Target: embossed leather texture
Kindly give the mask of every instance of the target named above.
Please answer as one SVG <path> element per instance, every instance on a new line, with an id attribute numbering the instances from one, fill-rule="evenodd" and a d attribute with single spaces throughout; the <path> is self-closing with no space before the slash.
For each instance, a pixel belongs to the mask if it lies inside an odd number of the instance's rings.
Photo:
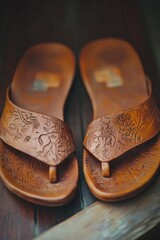
<path id="1" fill-rule="evenodd" d="M 6 186 L 13 192 L 19 196 L 27 200 L 38 204 L 52 206 L 61 205 L 66 203 L 72 199 L 76 191 L 78 179 L 78 164 L 75 155 L 75 147 L 72 132 L 63 120 L 63 107 L 74 76 L 75 66 L 75 62 L 73 54 L 70 49 L 60 44 L 42 44 L 34 47 L 27 51 L 16 70 L 11 86 L 8 90 L 5 106 L 1 118 L 1 129 L 0 136 L 2 140 L 0 143 L 1 147 L 1 157 L 0 161 L 1 173 L 1 177 Z"/>
<path id="2" fill-rule="evenodd" d="M 84 141 L 83 167 L 86 180 L 90 189 L 95 196 L 100 199 L 106 201 L 116 201 L 131 197 L 143 189 L 151 180 L 158 170 L 159 163 L 160 143 L 159 137 L 160 125 L 160 113 L 152 94 L 151 82 L 146 78 L 140 61 L 134 49 L 126 41 L 111 39 L 103 39 L 91 43 L 85 46 L 82 50 L 80 58 L 80 65 L 82 77 L 91 99 L 93 105 L 94 115 L 94 120 L 89 124 Z"/>
<path id="3" fill-rule="evenodd" d="M 113 160 L 121 155 L 130 149 L 139 145 L 143 143 L 158 134 L 160 130 L 160 114 L 156 104 L 152 96 L 150 96 L 145 102 L 140 105 L 128 110 L 110 115 L 101 117 L 93 121 L 88 127 L 86 135 L 84 141 L 84 145 L 86 149 L 90 152 L 99 160 L 103 162 L 107 162 Z"/>
<path id="4" fill-rule="evenodd" d="M 1 119 L 1 139 L 6 143 L 12 147 L 24 152 L 47 164 L 52 166 L 56 166 L 66 159 L 69 155 L 75 151 L 75 148 L 71 131 L 65 123 L 65 122 L 57 118 L 50 116 L 46 115 L 25 110 L 16 106 L 9 100 L 9 95 L 7 97 L 4 110 Z"/>

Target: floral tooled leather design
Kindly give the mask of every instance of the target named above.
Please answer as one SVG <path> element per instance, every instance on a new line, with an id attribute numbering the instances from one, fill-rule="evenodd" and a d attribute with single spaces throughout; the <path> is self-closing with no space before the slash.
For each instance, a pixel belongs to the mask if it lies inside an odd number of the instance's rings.
<path id="1" fill-rule="evenodd" d="M 101 161 L 110 161 L 117 157 L 121 155 L 130 149 L 139 145 L 145 142 L 156 135 L 160 130 L 160 116 L 159 111 L 153 98 L 149 97 L 145 102 L 140 105 L 133 108 L 128 111 L 121 112 L 106 116 L 101 117 L 95 120 L 88 126 L 87 133 L 84 140 L 84 144 L 85 148 L 97 158 Z"/>
<path id="2" fill-rule="evenodd" d="M 22 109 L 16 106 L 7 98 L 7 99 L 1 120 L 1 139 L 6 143 L 14 148 L 26 153 L 38 159 L 47 164 L 52 166 L 56 166 L 69 156 L 71 153 L 75 151 L 75 147 L 73 141 L 72 133 L 66 124 L 61 120 L 57 118 L 50 116 L 32 112 L 27 110 Z"/>

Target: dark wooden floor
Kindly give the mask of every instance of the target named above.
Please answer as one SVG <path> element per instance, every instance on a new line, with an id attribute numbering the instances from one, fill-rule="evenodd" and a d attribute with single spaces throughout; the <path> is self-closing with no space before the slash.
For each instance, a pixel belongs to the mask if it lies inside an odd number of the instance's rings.
<path id="1" fill-rule="evenodd" d="M 88 42 L 96 39 L 110 37 L 121 38 L 130 42 L 135 48 L 139 54 L 143 64 L 146 74 L 152 79 L 154 93 L 157 101 L 160 107 L 160 46 L 160 0 L 154 0 L 82 0 L 34 0 L 30 1 L 4 0 L 0 2 L 0 110 L 2 110 L 5 98 L 6 87 L 10 84 L 16 67 L 21 57 L 28 48 L 36 44 L 44 42 L 60 42 L 65 44 L 72 48 L 78 60 L 78 56 L 82 47 Z M 13 239 L 17 240 L 22 239 L 31 239 L 36 236 L 79 211 L 94 202 L 95 198 L 91 195 L 85 183 L 82 171 L 82 140 L 84 136 L 86 127 L 92 118 L 92 109 L 89 99 L 82 83 L 77 61 L 77 69 L 73 84 L 65 109 L 65 118 L 73 131 L 77 147 L 77 156 L 79 161 L 80 173 L 79 189 L 76 198 L 68 205 L 61 207 L 43 207 L 34 205 L 18 198 L 8 191 L 0 180 L 0 239 L 3 240 Z"/>

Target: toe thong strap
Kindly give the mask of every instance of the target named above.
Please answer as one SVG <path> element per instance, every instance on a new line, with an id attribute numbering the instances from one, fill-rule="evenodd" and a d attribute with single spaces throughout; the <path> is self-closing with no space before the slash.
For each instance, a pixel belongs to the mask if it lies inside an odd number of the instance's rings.
<path id="1" fill-rule="evenodd" d="M 56 166 L 50 166 L 49 169 L 49 179 L 51 183 L 56 183 L 57 181 L 57 171 Z"/>
<path id="2" fill-rule="evenodd" d="M 103 177 L 110 177 L 110 167 L 109 162 L 101 162 L 102 174 Z"/>
<path id="3" fill-rule="evenodd" d="M 57 178 L 56 170 L 56 166 L 66 159 L 70 155 L 75 151 L 75 146 L 73 141 L 73 137 L 71 131 L 64 121 L 54 117 L 42 114 L 29 111 L 25 109 L 20 108 L 12 103 L 10 99 L 8 93 L 7 97 L 3 113 L 2 112 L 1 123 L 0 138 L 7 144 L 14 148 L 23 152 L 49 165 L 49 178 L 51 182 L 55 182 Z"/>
<path id="4" fill-rule="evenodd" d="M 147 141 L 155 136 L 160 130 L 160 113 L 158 108 L 151 94 L 150 94 L 146 101 L 139 105 L 131 108 L 127 110 L 110 115 L 101 117 L 95 120 L 88 126 L 86 135 L 84 141 L 84 146 L 97 160 L 101 161 L 102 171 L 102 175 L 106 177 L 110 175 L 109 170 L 109 162 L 113 160 L 126 152 L 131 149 Z"/>

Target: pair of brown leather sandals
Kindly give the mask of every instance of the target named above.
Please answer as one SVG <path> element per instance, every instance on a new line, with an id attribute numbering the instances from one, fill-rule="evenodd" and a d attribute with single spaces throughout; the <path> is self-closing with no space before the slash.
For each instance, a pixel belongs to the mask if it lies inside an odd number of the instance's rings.
<path id="1" fill-rule="evenodd" d="M 84 175 L 91 192 L 98 198 L 104 201 L 117 201 L 131 197 L 144 189 L 156 174 L 159 168 L 160 152 L 160 140 L 159 136 L 160 126 L 160 114 L 152 95 L 151 83 L 145 74 L 138 56 L 133 48 L 125 41 L 113 39 L 102 39 L 88 44 L 82 50 L 80 56 L 80 69 L 83 80 L 92 102 L 94 112 L 93 121 L 88 127 L 84 141 L 83 164 Z M 69 128 L 63 120 L 63 107 L 73 79 L 75 70 L 75 59 L 71 49 L 61 44 L 41 44 L 28 50 L 18 65 L 11 85 L 8 89 L 5 106 L 1 117 L 0 170 L 2 180 L 8 189 L 20 197 L 37 204 L 52 206 L 65 204 L 71 200 L 75 194 L 78 182 L 78 164 L 75 154 L 75 147 L 72 134 Z"/>

